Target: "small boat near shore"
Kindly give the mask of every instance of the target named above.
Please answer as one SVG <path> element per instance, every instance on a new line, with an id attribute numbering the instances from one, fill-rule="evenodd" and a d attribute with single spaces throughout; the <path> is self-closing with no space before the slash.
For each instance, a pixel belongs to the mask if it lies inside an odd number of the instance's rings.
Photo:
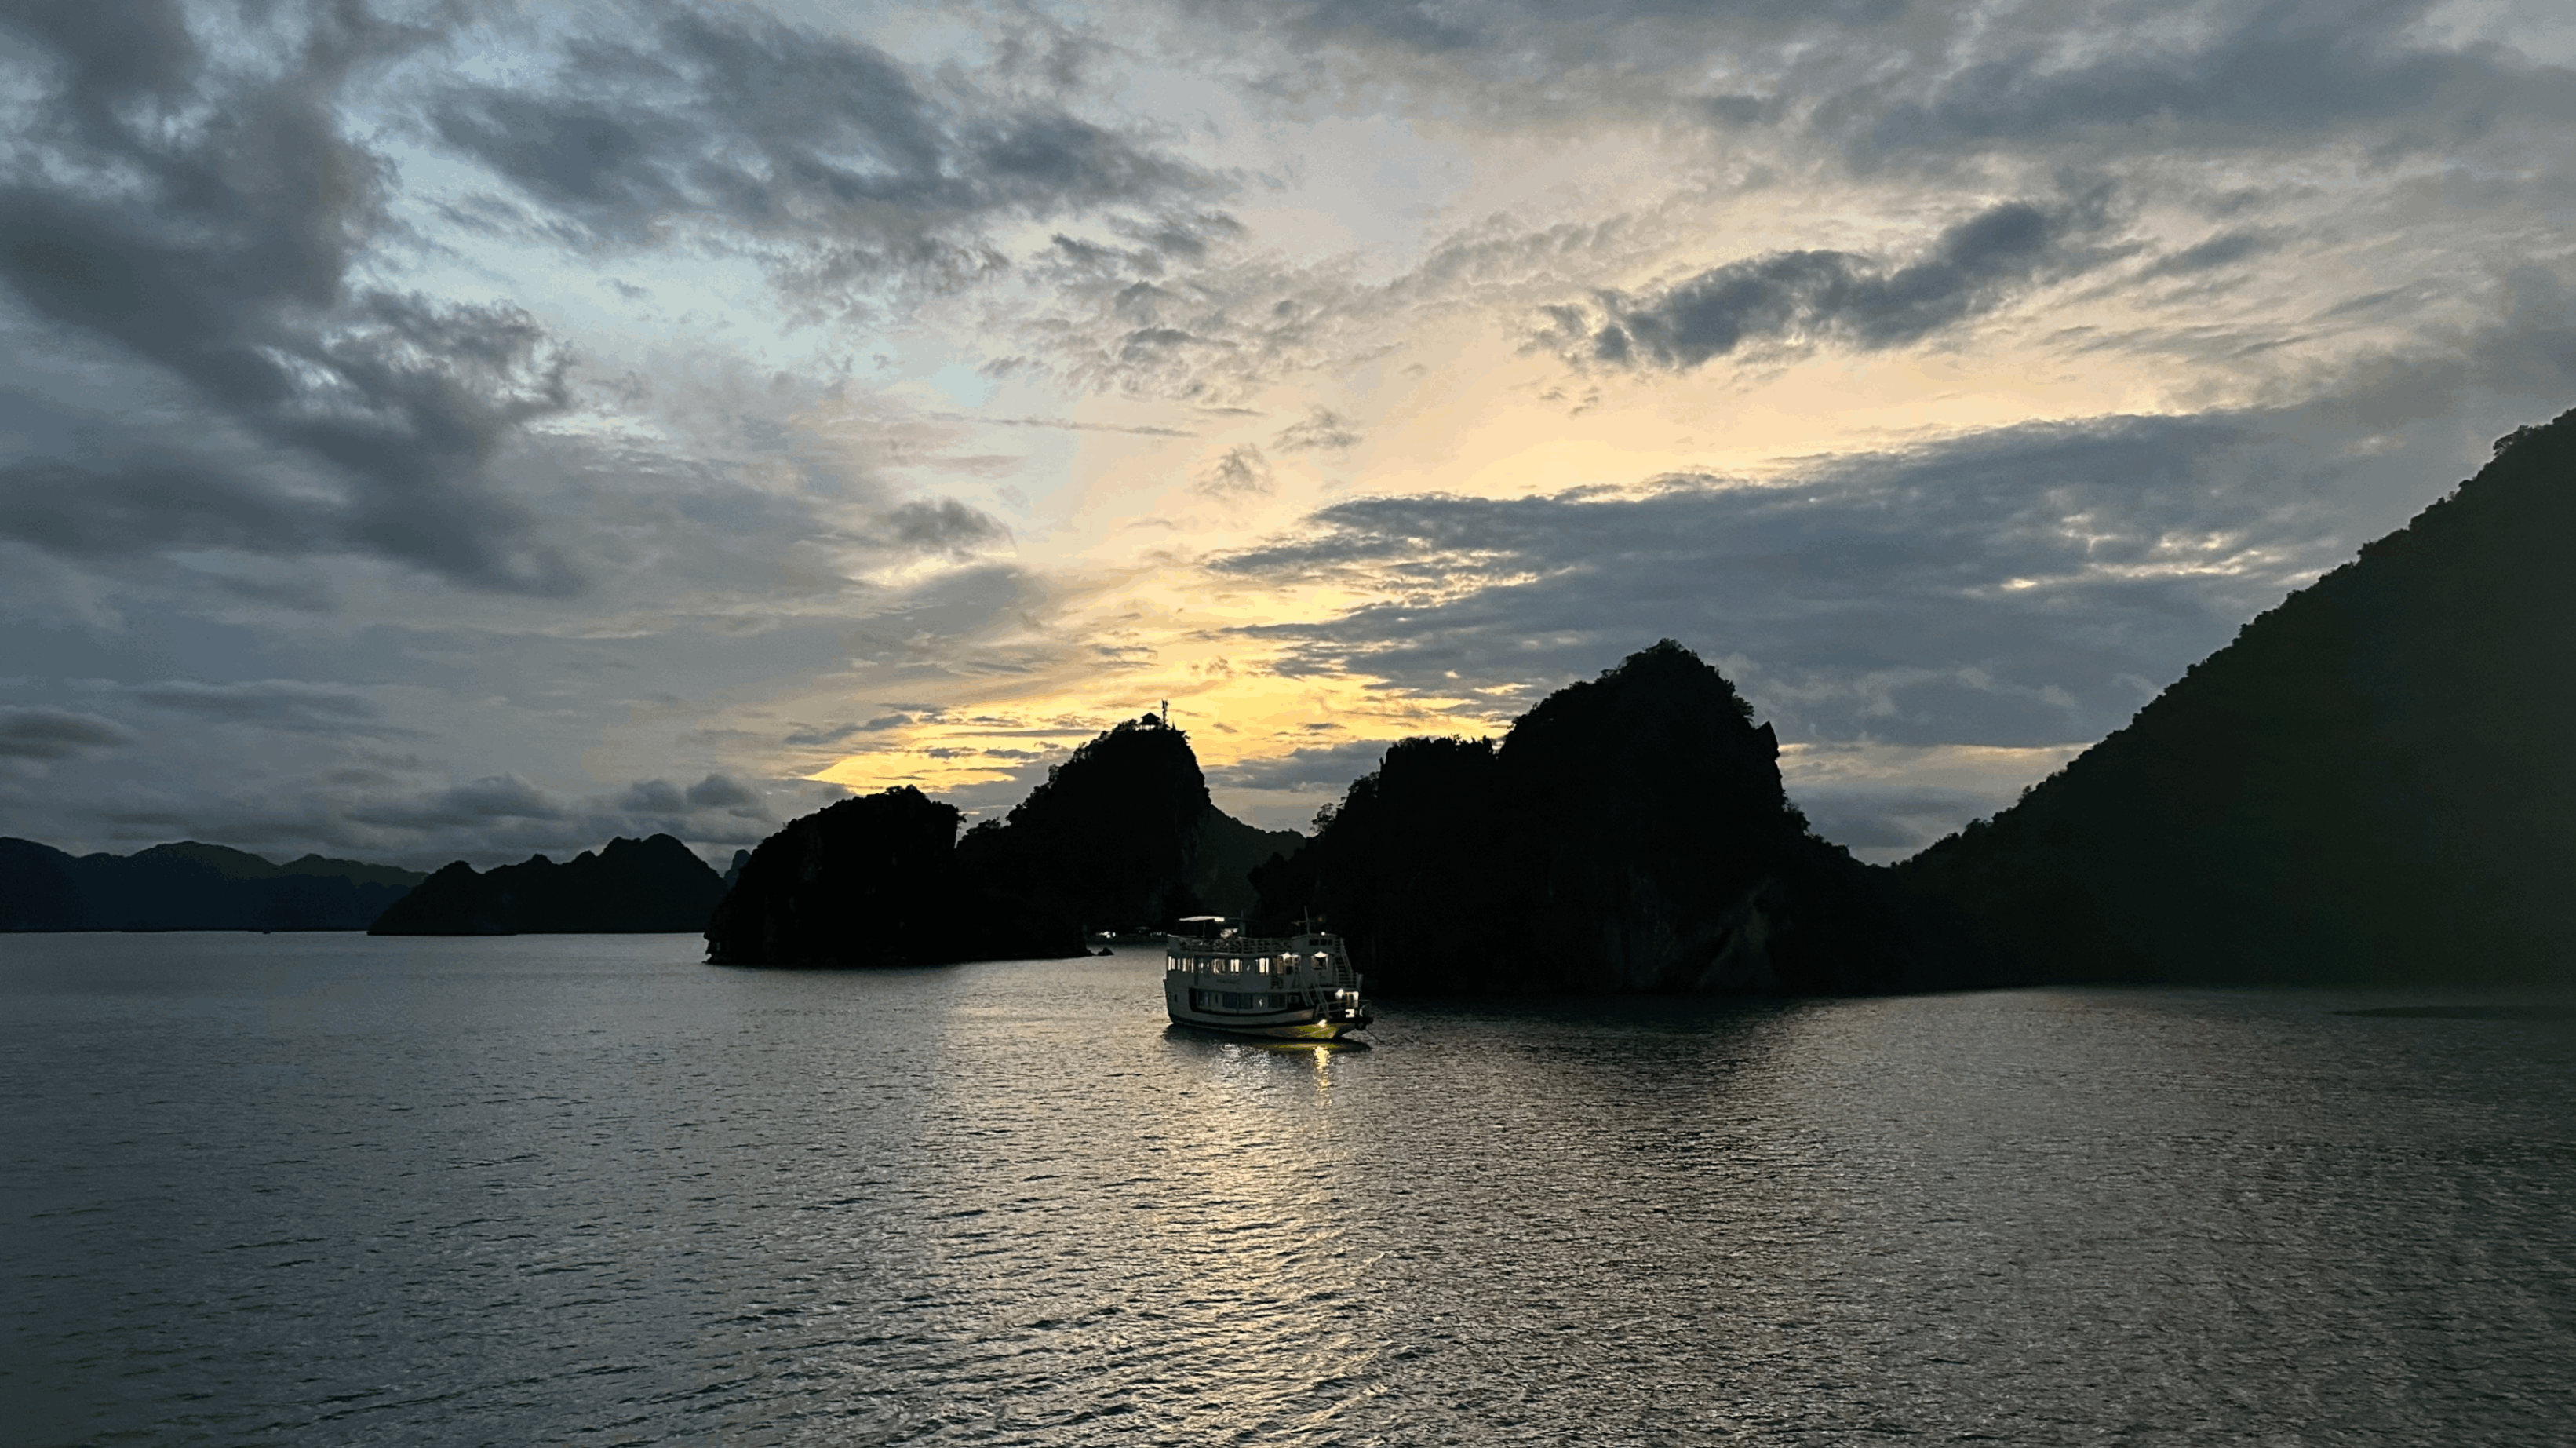
<path id="1" fill-rule="evenodd" d="M 1360 994 L 1360 979 L 1339 936 L 1320 931 L 1264 938 L 1240 935 L 1222 917 L 1193 917 L 1180 922 L 1184 931 L 1166 936 L 1165 992 L 1170 1019 L 1185 1026 L 1274 1039 L 1334 1041 L 1371 1023 Z"/>

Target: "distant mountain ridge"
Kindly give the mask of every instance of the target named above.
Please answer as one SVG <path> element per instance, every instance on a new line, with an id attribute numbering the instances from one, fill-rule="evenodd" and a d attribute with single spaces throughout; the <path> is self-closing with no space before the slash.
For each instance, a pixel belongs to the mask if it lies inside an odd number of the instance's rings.
<path id="1" fill-rule="evenodd" d="M 2576 411 L 2499 440 L 2493 462 L 2410 522 L 2253 621 L 2111 735 L 1993 818 L 1942 841 L 1899 868 L 1913 890 L 1957 909 L 2011 968 L 2037 979 L 2576 984 L 2576 496 Z"/>
<path id="2" fill-rule="evenodd" d="M 540 854 L 519 864 L 478 872 L 461 860 L 440 869 L 368 927 L 373 935 L 505 935 L 543 933 L 694 933 L 704 929 L 725 889 L 723 878 L 676 837 L 658 833 L 644 840 L 614 838 L 598 852 L 585 851 L 561 865 Z"/>
<path id="3" fill-rule="evenodd" d="M 126 857 L 103 853 L 78 856 L 33 841 L 0 837 L 0 931 L 361 930 L 428 877 L 420 872 L 310 854 L 281 866 L 243 850 L 189 841 L 154 846 Z"/>
<path id="4" fill-rule="evenodd" d="M 1116 726 L 1080 747 L 1003 820 L 987 821 L 959 838 L 960 812 L 907 786 L 841 802 L 790 823 L 752 853 L 707 931 L 710 961 L 721 964 L 894 965 L 1084 954 L 1085 933 L 1157 926 L 1200 910 L 1241 915 L 1256 899 L 1247 875 L 1254 866 L 1304 841 L 1296 832 L 1262 832 L 1217 810 L 1185 733 L 1149 715 Z"/>

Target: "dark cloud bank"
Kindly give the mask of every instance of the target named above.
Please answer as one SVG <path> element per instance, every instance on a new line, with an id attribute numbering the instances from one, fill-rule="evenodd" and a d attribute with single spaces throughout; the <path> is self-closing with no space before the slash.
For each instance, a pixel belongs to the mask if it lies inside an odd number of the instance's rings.
<path id="1" fill-rule="evenodd" d="M 48 761 L 64 759 L 96 751 L 116 749 L 135 743 L 138 737 L 123 725 L 96 715 L 41 707 L 0 706 L 0 759 Z"/>
<path id="2" fill-rule="evenodd" d="M 184 835 L 434 864 L 594 846 L 610 834 L 671 830 L 705 846 L 756 840 L 806 786 L 648 782 L 581 793 L 544 789 L 500 768 L 578 779 L 562 741 L 581 707 L 611 718 L 630 706 L 549 676 L 547 631 L 599 624 L 659 637 L 584 655 L 588 664 L 710 686 L 700 640 L 657 611 L 678 594 L 710 596 L 712 623 L 793 632 L 801 609 L 845 610 L 870 559 L 974 559 L 1009 541 L 993 517 L 954 499 L 901 499 L 782 422 L 814 399 L 714 396 L 699 416 L 633 417 L 649 386 L 612 399 L 638 427 L 602 428 L 578 361 L 539 319 L 509 304 L 430 299 L 384 279 L 439 244 L 407 224 L 389 139 L 443 152 L 480 173 L 470 220 L 594 260 L 640 249 L 751 256 L 794 304 L 831 310 L 937 290 L 997 264 L 990 229 L 1033 219 L 1107 215 L 1142 247 L 1187 250 L 1223 183 L 1133 135 L 1079 117 L 1060 76 L 961 77 L 731 6 L 610 8 L 550 27 L 521 84 L 482 84 L 446 66 L 475 40 L 473 7 L 420 7 L 402 21 L 357 2 L 191 8 L 166 0 L 0 7 L 0 543 L 0 558 L 41 564 L 70 625 L 0 640 L 0 674 L 25 674 L 0 723 L 0 807 L 26 832 L 121 847 Z M 868 600 L 914 650 L 1026 605 L 1035 582 L 990 564 Z M 244 600 L 330 625 L 344 575 L 390 591 L 428 583 L 473 594 L 417 628 L 401 612 L 361 646 L 229 621 Z M 503 758 L 421 759 L 422 737 L 367 689 L 256 675 L 336 666 L 440 694 L 439 719 L 507 720 L 521 743 Z M 847 656 L 827 642 L 784 664 L 738 644 L 724 651 L 764 679 Z M 790 480 L 785 492 L 744 481 L 765 467 Z"/>
<path id="3" fill-rule="evenodd" d="M 508 218 L 581 246 L 690 244 L 752 248 L 791 290 L 819 300 L 890 282 L 954 285 L 1010 266 L 985 235 L 996 223 L 1113 211 L 1153 213 L 1220 189 L 1216 179 L 1186 162 L 1083 119 L 1052 99 L 983 93 L 956 76 L 930 76 L 863 42 L 791 26 L 749 10 L 651 7 L 572 41 L 547 85 L 459 87 L 435 99 L 428 114 L 437 138 L 509 182 L 524 208 L 505 201 L 462 222 Z M 1149 240 L 1188 228 L 1132 226 Z"/>
<path id="4" fill-rule="evenodd" d="M 2279 441 L 2245 418 L 2197 418 L 2028 427 L 1915 453 L 1843 461 L 1805 481 L 1758 485 L 1680 476 L 1643 495 L 1605 490 L 1513 499 L 1424 496 L 1359 499 L 1318 512 L 1313 533 L 1222 558 L 1219 570 L 1246 578 L 1329 578 L 1371 589 L 1381 600 L 1328 620 L 1247 629 L 1286 646 L 1292 669 L 1369 674 L 1416 694 L 1454 693 L 1460 680 L 1525 679 L 1519 705 L 1592 668 L 1605 649 L 1663 628 L 1752 670 L 1746 687 L 1767 714 L 1795 722 L 1792 738 L 2038 744 L 2097 737 L 2143 702 L 2143 680 L 2160 680 L 2332 553 L 2293 496 L 2243 492 L 2246 475 L 2278 463 Z"/>
<path id="5" fill-rule="evenodd" d="M 1550 324 L 1537 340 L 1574 362 L 1683 372 L 1746 347 L 1790 348 L 1832 342 L 1870 351 L 1916 343 L 1990 309 L 2045 278 L 2077 272 L 2100 258 L 2078 245 L 2103 227 L 2100 205 L 2052 208 L 2018 200 L 1996 206 L 1946 228 L 1923 256 L 1899 264 L 1833 250 L 1781 251 L 1731 263 L 1640 295 L 1604 290 L 1591 306 L 1563 305 L 1545 309 Z"/>
<path id="6" fill-rule="evenodd" d="M 1471 734 L 1655 636 L 1678 637 L 1720 664 L 1789 743 L 1858 748 L 2065 748 L 2103 737 L 2242 623 L 2412 509 L 2422 486 L 2373 497 L 2373 480 L 2429 465 L 2412 456 L 2377 459 L 2377 474 L 2315 440 L 2332 420 L 2289 411 L 2011 428 L 1907 452 L 1833 460 L 1791 480 L 1757 483 L 1684 475 L 1645 491 L 1600 489 L 1529 498 L 1385 497 L 1352 500 L 1314 514 L 1309 531 L 1215 561 L 1218 572 L 1240 578 L 1330 580 L 1377 600 L 1332 617 L 1245 629 L 1281 648 L 1288 672 L 1356 676 L 1415 698 L 1471 699 L 1460 725 Z M 1882 854 L 1921 844 L 2000 802 L 1966 790 L 1914 785 L 1802 792 L 1828 836 Z M 1366 771 L 1372 746 L 1342 746 L 1210 776 L 1220 786 L 1298 791 Z M 1519 685 L 1508 695 L 1466 693 L 1502 680 Z"/>
<path id="7" fill-rule="evenodd" d="M 2101 155 L 2298 147 L 2337 134 L 2369 134 L 2380 147 L 2405 150 L 2486 140 L 2518 120 L 2563 124 L 2576 100 L 2576 76 L 2490 44 L 2444 45 L 2437 0 L 2342 5 L 2253 0 L 2124 10 L 2049 0 L 1979 8 L 1874 0 L 1801 5 L 1770 0 L 1619 0 L 1574 9 L 1526 0 L 1195 0 L 1184 9 L 1223 17 L 1223 35 L 1264 34 L 1275 44 L 1283 95 L 1330 95 L 1356 71 L 1399 84 L 1440 88 L 1497 124 L 1558 123 L 1622 109 L 1732 130 L 1778 128 L 1816 135 L 1861 166 L 1941 164 L 1967 154 L 2020 150 Z"/>
<path id="8" fill-rule="evenodd" d="M 336 106 L 351 77 L 424 45 L 432 37 L 350 6 L 271 14 L 266 32 L 243 37 L 278 47 L 268 70 L 222 64 L 192 32 L 179 5 L 135 3 L 12 7 L 0 16 L 20 45 L 16 81 L 40 93 L 0 175 L 0 288 L 23 309 L 22 327 L 46 327 L 121 364 L 139 363 L 175 387 L 205 426 L 139 437 L 104 417 L 72 449 L 0 459 L 0 535 L 80 559 L 200 546 L 269 554 L 341 551 L 377 555 L 475 587 L 561 595 L 579 584 L 571 563 L 532 534 L 525 512 L 489 484 L 485 467 L 515 429 L 566 406 L 563 353 L 528 316 L 508 306 L 449 306 L 358 282 L 358 257 L 385 228 L 383 163 L 343 134 Z"/>
<path id="9" fill-rule="evenodd" d="M 0 156 L 0 330 L 18 356 L 0 370 L 0 538 L 85 568 L 114 568 L 189 549 L 293 561 L 337 554 L 386 561 L 468 589 L 556 599 L 584 591 L 632 549 L 599 528 L 547 515 L 543 494 L 601 474 L 684 482 L 700 470 L 690 456 L 653 457 L 539 428 L 576 410 L 573 355 L 540 321 L 511 304 L 437 301 L 375 281 L 378 255 L 422 243 L 394 220 L 392 163 L 358 136 L 352 104 L 417 103 L 425 138 L 481 166 L 498 185 L 449 221 L 512 230 L 585 254 L 639 246 L 749 253 L 794 302 L 838 312 L 885 293 L 943 287 L 1005 266 L 987 231 L 1018 220 L 1114 213 L 1155 246 L 1220 182 L 1185 162 L 1080 117 L 1043 94 L 995 94 L 909 66 L 871 47 L 733 9 L 620 11 L 562 45 L 548 84 L 503 87 L 424 79 L 421 61 L 450 36 L 348 3 L 197 13 L 167 0 L 0 8 L 0 73 L 18 89 L 12 143 Z M 885 514 L 896 546 L 948 553 L 991 539 L 995 525 L 953 503 L 922 503 Z M 808 507 L 771 505 L 774 549 L 832 529 Z M 701 477 L 701 493 L 743 492 Z"/>

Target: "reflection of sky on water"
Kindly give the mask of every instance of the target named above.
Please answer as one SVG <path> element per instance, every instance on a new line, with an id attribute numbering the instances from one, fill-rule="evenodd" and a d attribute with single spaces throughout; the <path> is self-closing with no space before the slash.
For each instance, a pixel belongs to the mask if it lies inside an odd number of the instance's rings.
<path id="1" fill-rule="evenodd" d="M 942 1416 L 997 1432 L 1035 1432 L 1106 1419 L 1199 1435 L 1239 1421 L 1308 1426 L 1331 1418 L 1338 1398 L 1317 1385 L 1344 1381 L 1372 1350 L 1352 1329 L 1364 1273 L 1349 1251 L 1347 1209 L 1336 1182 L 1349 1167 L 1348 1130 L 1333 1107 L 1336 1076 L 1354 1052 L 1190 1036 L 1164 1027 L 1154 959 L 1138 953 L 1116 959 L 965 968 L 927 1031 L 941 1064 L 912 1159 L 922 1179 L 919 1220 L 875 1227 L 915 1235 L 927 1260 L 904 1312 L 924 1318 L 962 1355 L 959 1363 L 922 1362 L 911 1397 Z M 1013 1388 L 995 1398 L 975 1387 L 1006 1364 Z"/>
<path id="2" fill-rule="evenodd" d="M 713 1443 L 1658 1443 L 1754 1436 L 1820 1446 L 1885 1435 L 2036 1441 L 2550 1441 L 2576 1374 L 2576 1266 L 2560 1218 L 2575 1171 L 2576 1032 L 2562 1023 L 2335 1015 L 2380 997 L 2156 991 L 2011 992 L 1776 1005 L 1665 1001 L 1387 1004 L 1367 1050 L 1255 1044 L 1169 1030 L 1151 955 L 874 973 L 710 970 L 672 940 L 376 941 L 165 936 L 26 938 L 0 960 L 0 1090 L 16 1105 L 0 1202 L 18 1227 L 10 1389 L 33 1444 L 291 1434 L 318 1441 Z"/>

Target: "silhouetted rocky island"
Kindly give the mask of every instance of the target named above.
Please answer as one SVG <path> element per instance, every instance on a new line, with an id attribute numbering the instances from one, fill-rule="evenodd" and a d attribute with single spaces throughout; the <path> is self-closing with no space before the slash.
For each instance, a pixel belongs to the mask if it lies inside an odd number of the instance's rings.
<path id="1" fill-rule="evenodd" d="M 2117 731 L 1995 817 L 1937 844 L 1901 867 L 1913 888 L 1956 907 L 2015 969 L 2048 980 L 2558 983 L 2576 981 L 2576 461 L 2576 411 L 2502 439 L 2489 466 L 2399 530 L 2255 620 Z"/>
<path id="2" fill-rule="evenodd" d="M 560 865 L 542 855 L 480 874 L 462 860 L 442 868 L 372 924 L 370 935 L 499 935 L 549 933 L 688 933 L 703 930 L 724 892 L 723 878 L 677 838 L 658 833 L 644 840 L 615 838 L 597 853 L 587 851 Z"/>
<path id="3" fill-rule="evenodd" d="M 2576 570 L 2576 413 L 2505 438 L 2492 465 L 2403 528 L 2254 621 L 2116 732 L 2006 810 L 1891 870 L 1865 866 L 1814 834 L 1783 793 L 1773 732 L 1715 669 L 1669 640 L 1547 698 L 1498 740 L 1405 739 L 1321 818 L 1315 839 L 1255 830 L 1215 809 L 1186 736 L 1150 714 L 1088 742 L 1004 819 L 959 835 L 960 812 L 908 788 L 841 802 L 784 827 L 720 878 L 671 838 L 620 842 L 570 863 L 440 871 L 376 923 L 377 933 L 704 929 L 716 963 L 878 965 L 1079 955 L 1087 933 L 1157 925 L 1206 909 L 1279 931 L 1315 915 L 1343 935 L 1377 992 L 1654 991 L 1856 992 L 1937 988 L 2011 980 L 2567 982 L 2576 966 L 2576 677 Z M 66 855 L 0 841 L 0 922 L 74 919 Z"/>
<path id="4" fill-rule="evenodd" d="M 1814 835 L 1782 790 L 1776 736 L 1717 670 L 1669 639 L 1542 701 L 1499 741 L 1419 738 L 1393 744 L 1378 771 L 1357 781 L 1305 851 L 1259 869 L 1257 930 L 1285 929 L 1314 914 L 1347 939 L 1356 962 L 1379 993 L 1716 991 L 1805 993 L 1906 989 L 1960 983 L 1969 965 L 1887 876 Z"/>
<path id="5" fill-rule="evenodd" d="M 1215 808 L 1185 733 L 1149 716 L 1119 725 L 1082 746 L 1004 820 L 986 822 L 959 839 L 960 812 L 907 786 L 841 802 L 793 822 L 755 849 L 707 930 L 710 960 L 719 964 L 876 966 L 1080 955 L 1088 933 L 1156 926 L 1203 909 L 1241 914 L 1254 900 L 1246 873 L 1258 862 L 1301 841 L 1294 832 L 1260 832 Z"/>
<path id="6" fill-rule="evenodd" d="M 29 840 L 0 837 L 0 931 L 156 931 L 183 930 L 360 931 L 427 877 L 413 870 L 307 855 L 282 866 L 245 851 L 190 841 L 155 846 L 125 857 L 102 853 L 78 856 Z"/>

